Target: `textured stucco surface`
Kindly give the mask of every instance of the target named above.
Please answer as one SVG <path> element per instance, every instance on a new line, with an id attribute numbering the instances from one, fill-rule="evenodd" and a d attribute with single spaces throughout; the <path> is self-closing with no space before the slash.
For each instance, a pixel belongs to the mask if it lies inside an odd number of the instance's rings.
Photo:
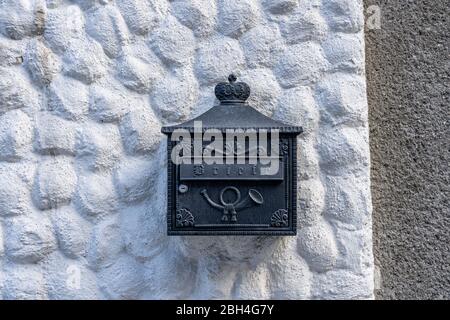
<path id="1" fill-rule="evenodd" d="M 363 7 L 360 0 L 299 1 L 295 0 L 196 0 L 188 1 L 144 0 L 52 1 L 0 0 L 0 289 L 2 298 L 48 298 L 52 299 L 95 298 L 121 299 L 126 298 L 287 298 L 320 299 L 343 298 L 367 299 L 373 297 L 373 271 L 368 129 L 364 61 Z M 219 81 L 224 81 L 230 72 L 235 72 L 252 87 L 251 104 L 265 114 L 284 121 L 304 126 L 305 132 L 299 140 L 298 237 L 166 237 L 166 146 L 160 131 L 161 125 L 185 120 L 206 110 L 214 104 L 213 87 Z"/>
<path id="2" fill-rule="evenodd" d="M 376 264 L 379 268 L 377 286 L 377 299 L 450 299 L 450 231 L 449 118 L 449 65 L 450 1 L 380 1 L 366 0 L 365 5 L 379 5 L 381 9 L 381 30 L 368 30 L 366 34 L 367 68 L 372 169 L 372 184 L 374 212 L 374 244 Z"/>

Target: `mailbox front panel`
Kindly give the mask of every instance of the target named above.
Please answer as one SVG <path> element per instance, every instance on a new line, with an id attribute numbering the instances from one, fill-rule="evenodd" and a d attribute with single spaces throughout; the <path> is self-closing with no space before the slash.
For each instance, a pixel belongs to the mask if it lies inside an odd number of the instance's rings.
<path id="1" fill-rule="evenodd" d="M 296 235 L 296 136 L 285 135 L 280 138 L 280 160 L 279 169 L 275 175 L 261 175 L 261 168 L 259 164 L 208 164 L 204 163 L 180 164 L 176 165 L 169 160 L 168 166 L 168 235 Z M 168 140 L 168 151 L 169 159 L 175 142 Z"/>

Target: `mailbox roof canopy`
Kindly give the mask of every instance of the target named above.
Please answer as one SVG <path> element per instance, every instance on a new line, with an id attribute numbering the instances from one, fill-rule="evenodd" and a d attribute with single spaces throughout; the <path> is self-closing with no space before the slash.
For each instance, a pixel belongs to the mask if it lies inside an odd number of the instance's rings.
<path id="1" fill-rule="evenodd" d="M 248 85 L 242 82 L 235 83 L 236 79 L 235 75 L 229 75 L 229 83 L 220 83 L 216 86 L 215 91 L 216 97 L 220 100 L 220 104 L 213 107 L 204 113 L 197 117 L 180 124 L 169 126 L 164 126 L 161 131 L 167 135 L 178 129 L 184 129 L 192 132 L 194 129 L 194 122 L 201 121 L 203 131 L 210 129 L 215 129 L 223 131 L 227 129 L 266 129 L 264 130 L 277 129 L 281 133 L 299 134 L 303 131 L 302 127 L 294 126 L 277 121 L 266 116 L 247 104 L 245 101 L 250 95 L 250 89 Z"/>

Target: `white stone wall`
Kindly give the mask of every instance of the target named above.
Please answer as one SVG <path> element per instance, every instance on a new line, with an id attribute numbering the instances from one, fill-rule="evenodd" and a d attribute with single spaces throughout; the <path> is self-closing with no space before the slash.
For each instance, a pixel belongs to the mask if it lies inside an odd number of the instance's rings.
<path id="1" fill-rule="evenodd" d="M 362 0 L 115 0 L 0 0 L 0 295 L 5 299 L 37 299 L 253 298 L 324 299 L 373 297 L 373 272 L 367 112 L 364 71 L 363 13 Z M 166 145 L 160 130 L 162 124 L 175 123 L 195 116 L 214 105 L 213 85 L 226 79 L 230 72 L 235 72 L 252 87 L 251 104 L 268 116 L 305 127 L 305 132 L 299 139 L 298 237 L 166 237 Z"/>

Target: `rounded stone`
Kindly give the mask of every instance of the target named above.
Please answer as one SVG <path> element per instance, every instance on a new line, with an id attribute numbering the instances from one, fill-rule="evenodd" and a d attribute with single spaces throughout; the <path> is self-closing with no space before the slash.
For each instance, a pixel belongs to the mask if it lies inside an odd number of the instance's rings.
<path id="1" fill-rule="evenodd" d="M 313 297 L 317 299 L 327 299 L 331 300 L 342 299 L 346 300 L 367 299 L 374 299 L 374 281 L 372 276 L 368 276 L 365 274 L 358 274 L 352 271 L 343 269 L 335 269 L 337 270 L 332 270 L 326 273 L 316 275 L 313 283 L 312 290 Z"/>
<path id="2" fill-rule="evenodd" d="M 225 236 L 215 237 L 208 237 L 206 242 L 204 237 L 185 237 L 177 243 L 177 247 L 184 256 L 189 258 L 204 259 L 206 264 L 220 262 L 208 260 L 214 260 L 217 256 L 223 257 L 227 262 L 225 268 L 232 269 L 245 264 L 255 265 L 269 258 L 276 248 L 277 239 L 273 237 L 255 236 Z"/>
<path id="3" fill-rule="evenodd" d="M 288 44 L 294 44 L 309 41 L 322 41 L 325 37 L 327 33 L 327 24 L 326 22 L 317 10 L 297 10 L 290 18 L 285 20 L 280 23 L 280 29 L 283 36 Z"/>
<path id="4" fill-rule="evenodd" d="M 63 0 L 46 0 L 46 4 L 48 9 L 54 9 L 61 5 L 61 4 Z"/>
<path id="5" fill-rule="evenodd" d="M 27 51 L 25 55 L 25 65 L 32 78 L 37 84 L 41 86 L 45 86 L 49 84 L 60 70 L 61 68 L 60 62 L 58 57 L 49 49 L 45 46 L 38 40 L 32 40 L 27 47 Z"/>
<path id="6" fill-rule="evenodd" d="M 320 133 L 317 149 L 320 156 L 320 165 L 322 170 L 328 174 L 335 175 L 354 173 L 359 173 L 364 170 L 368 170 L 369 166 L 369 146 L 366 128 L 362 129 L 358 129 L 349 127 L 344 127 L 339 130 L 334 127 L 332 128 L 324 128 Z"/>
<path id="7" fill-rule="evenodd" d="M 34 1 L 18 0 L 5 0 L 0 3 L 0 32 L 11 39 L 18 40 L 22 39 L 28 36 L 39 34 L 42 30 L 43 25 L 45 22 L 45 13 L 44 8 L 38 5 L 35 6 Z"/>
<path id="8" fill-rule="evenodd" d="M 218 14 L 219 18 L 218 27 L 218 31 L 227 36 L 236 38 L 242 35 L 246 31 L 253 27 L 258 23 L 260 16 L 259 8 L 256 2 L 251 0 L 218 0 Z"/>
<path id="9" fill-rule="evenodd" d="M 163 75 L 163 69 L 159 63 L 155 60 L 147 63 L 140 59 L 129 56 L 127 56 L 119 60 L 117 77 L 125 87 L 138 93 L 144 94 L 149 92 L 155 82 L 159 80 Z"/>
<path id="10" fill-rule="evenodd" d="M 70 5 L 66 7 L 57 8 L 53 10 L 49 10 L 44 33 L 44 38 L 46 42 L 55 52 L 60 53 L 64 52 L 68 48 L 71 41 L 75 40 L 79 40 L 84 37 L 85 29 L 85 21 L 83 13 L 77 5 Z"/>
<path id="11" fill-rule="evenodd" d="M 10 216 L 21 215 L 27 213 L 31 210 L 30 207 L 30 194 L 28 185 L 24 182 L 16 172 L 8 167 L 2 167 L 0 170 L 0 216 Z"/>
<path id="12" fill-rule="evenodd" d="M 278 27 L 275 25 L 264 26 L 266 25 L 258 25 L 248 31 L 241 37 L 240 42 L 242 46 L 248 66 L 251 68 L 264 67 L 273 67 L 278 60 L 279 56 L 283 51 L 284 45 Z"/>
<path id="13" fill-rule="evenodd" d="M 334 73 L 324 78 L 318 85 L 316 93 L 321 109 L 321 116 L 323 121 L 330 123 L 334 126 L 341 124 L 349 124 L 353 126 L 358 125 L 363 125 L 366 121 L 368 112 L 365 81 L 363 77 L 356 75 L 341 73 Z"/>
<path id="14" fill-rule="evenodd" d="M 116 3 L 120 10 L 130 30 L 135 33 L 141 35 L 146 35 L 158 25 L 168 13 L 169 5 L 167 1 L 162 0 L 148 2 L 139 0 L 121 0 Z"/>
<path id="15" fill-rule="evenodd" d="M 12 40 L 7 38 L 0 37 L 0 68 L 1 66 L 5 67 L 19 65 L 23 63 L 23 58 L 26 52 L 26 43 L 21 41 Z"/>
<path id="16" fill-rule="evenodd" d="M 32 213 L 34 214 L 12 217 L 6 221 L 5 234 L 5 251 L 9 259 L 19 263 L 35 263 L 43 259 L 57 248 L 56 240 L 53 234 L 53 229 L 49 220 L 45 216 Z"/>
<path id="17" fill-rule="evenodd" d="M 333 232 L 327 224 L 322 221 L 311 226 L 300 228 L 298 238 L 297 236 L 298 251 L 308 264 L 311 270 L 318 272 L 325 272 L 332 269 L 335 266 L 338 254 Z"/>
<path id="18" fill-rule="evenodd" d="M 33 189 L 31 188 L 35 179 L 36 167 L 37 163 L 32 161 L 21 161 L 19 162 L 0 162 L 0 174 L 7 171 L 11 171 L 13 175 L 14 174 L 25 183 L 29 190 Z"/>
<path id="19" fill-rule="evenodd" d="M 325 212 L 327 216 L 331 218 L 347 224 L 351 228 L 361 229 L 370 216 L 371 209 L 370 196 L 370 191 L 368 188 L 368 178 L 357 178 L 351 175 L 352 176 L 340 177 L 336 177 L 328 176 L 326 179 L 326 208 Z"/>
<path id="20" fill-rule="evenodd" d="M 181 256 L 174 250 L 166 249 L 145 264 L 144 275 L 147 293 L 146 298 L 159 299 L 182 299 L 190 296 L 194 288 L 197 269 L 194 261 Z M 178 274 L 177 281 L 173 281 L 173 274 Z"/>
<path id="21" fill-rule="evenodd" d="M 0 226 L 0 258 L 2 258 L 4 254 L 4 248 L 3 233 L 3 229 L 1 225 Z M 0 288 L 2 287 L 1 282 L 2 284 L 2 280 L 0 276 Z"/>
<path id="22" fill-rule="evenodd" d="M 33 125 L 29 117 L 25 113 L 20 110 L 13 110 L 3 115 L 0 115 L 0 161 L 8 161 L 13 162 L 18 161 L 24 157 L 31 148 L 33 133 Z"/>
<path id="23" fill-rule="evenodd" d="M 303 86 L 289 89 L 280 94 L 280 98 L 278 102 L 278 107 L 275 111 L 274 118 L 288 124 L 297 125 L 301 125 L 303 129 L 302 137 L 315 133 L 317 130 L 320 117 L 319 110 L 314 98 L 313 90 L 310 87 Z"/>
<path id="24" fill-rule="evenodd" d="M 120 166 L 115 172 L 114 176 L 114 180 L 117 192 L 121 201 L 128 203 L 139 202 L 155 193 L 155 186 L 154 182 L 156 178 L 155 176 L 158 171 L 161 170 L 155 162 L 143 159 L 135 158 L 131 158 L 127 161 L 123 161 Z"/>
<path id="25" fill-rule="evenodd" d="M 155 116 L 150 108 L 147 109 L 135 110 L 128 113 L 120 122 L 120 130 L 122 137 L 123 144 L 126 150 L 130 154 L 147 154 L 156 150 L 161 142 L 162 136 L 160 129 L 160 125 Z"/>
<path id="26" fill-rule="evenodd" d="M 55 211 L 52 216 L 52 220 L 59 247 L 64 254 L 68 257 L 74 259 L 86 256 L 86 249 L 88 241 L 89 232 L 91 228 L 89 223 L 82 218 L 71 206 L 63 206 Z"/>
<path id="27" fill-rule="evenodd" d="M 146 284 L 143 280 L 143 266 L 131 257 L 126 255 L 122 255 L 117 259 L 116 259 L 112 265 L 101 270 L 98 274 L 98 284 L 106 296 L 111 299 L 137 299 L 144 288 Z M 172 277 L 171 281 L 173 281 Z"/>
<path id="28" fill-rule="evenodd" d="M 194 118 L 200 115 L 208 110 L 214 106 L 218 105 L 220 103 L 217 98 L 216 98 L 214 93 L 215 89 L 215 85 L 211 85 L 213 86 L 203 86 L 199 88 L 199 94 L 197 102 L 195 103 L 195 107 L 192 109 L 190 115 L 189 113 L 189 118 Z"/>
<path id="29" fill-rule="evenodd" d="M 320 172 L 319 160 L 319 156 L 315 147 L 315 138 L 305 139 L 300 138 L 297 149 L 298 155 L 297 164 L 297 168 L 298 178 L 301 180 L 306 180 L 318 177 Z"/>
<path id="30" fill-rule="evenodd" d="M 106 55 L 111 58 L 117 57 L 121 52 L 122 48 L 128 41 L 128 32 L 126 24 L 117 8 L 112 5 L 104 5 L 106 6 L 101 6 L 87 12 L 86 17 L 87 22 L 86 27 L 87 33 L 101 44 Z"/>
<path id="31" fill-rule="evenodd" d="M 217 252 L 224 250 L 223 254 L 228 257 L 230 263 L 237 265 L 241 263 L 249 263 L 253 265 L 265 261 L 272 253 L 276 244 L 276 240 L 270 237 L 258 236 L 243 237 L 239 236 L 234 236 L 226 237 L 226 236 L 211 243 L 215 243 Z"/>
<path id="32" fill-rule="evenodd" d="M 50 155 L 58 155 L 62 154 L 71 155 L 75 155 L 75 144 L 77 132 L 77 125 L 73 122 L 65 120 L 58 116 L 46 112 L 38 114 L 36 119 L 35 140 L 35 150 L 41 154 Z"/>
<path id="33" fill-rule="evenodd" d="M 61 156 L 56 158 L 41 161 L 39 166 L 34 185 L 33 198 L 36 205 L 39 209 L 44 210 L 57 207 L 67 203 L 72 199 L 72 195 L 75 189 L 77 177 L 71 160 Z"/>
<path id="34" fill-rule="evenodd" d="M 70 43 L 63 57 L 63 70 L 65 74 L 86 84 L 90 84 L 104 76 L 106 72 L 105 65 L 106 67 L 106 60 L 101 45 L 92 40 L 82 39 L 84 40 L 75 40 Z"/>
<path id="35" fill-rule="evenodd" d="M 198 265 L 197 269 L 199 270 L 195 285 L 195 291 L 193 294 L 193 299 L 206 299 L 210 300 L 217 299 L 223 300 L 232 298 L 234 285 L 238 276 L 238 272 L 239 270 L 235 264 L 230 264 L 221 259 L 213 258 L 208 255 L 203 255 L 198 258 Z M 214 238 L 213 236 L 208 238 Z"/>
<path id="36" fill-rule="evenodd" d="M 105 216 L 110 215 L 117 211 L 118 207 L 117 197 L 112 180 L 112 177 L 107 173 L 91 173 L 79 178 L 79 180 L 76 195 L 74 200 L 78 209 L 90 219 L 97 218 L 102 218 Z"/>
<path id="37" fill-rule="evenodd" d="M 199 49 L 197 50 L 195 71 L 196 71 L 197 78 L 202 85 L 214 85 L 221 81 L 225 81 L 229 74 L 242 70 L 245 64 L 244 57 L 238 42 L 234 39 L 217 37 L 200 44 Z"/>
<path id="38" fill-rule="evenodd" d="M 264 7 L 270 12 L 274 14 L 287 14 L 293 11 L 298 5 L 298 0 L 263 0 L 262 2 Z"/>
<path id="39" fill-rule="evenodd" d="M 310 42 L 305 42 L 288 47 L 280 57 L 275 69 L 276 74 L 279 82 L 282 86 L 288 88 L 300 85 L 307 85 L 314 84 L 321 76 L 328 66 L 323 54 L 321 47 L 317 44 Z"/>
<path id="40" fill-rule="evenodd" d="M 236 299 L 254 299 L 265 300 L 270 299 L 270 291 L 268 287 L 269 270 L 265 264 L 261 264 L 256 267 L 242 270 L 238 275 L 235 286 L 233 298 Z"/>
<path id="41" fill-rule="evenodd" d="M 85 116 L 88 112 L 89 106 L 89 91 L 86 85 L 77 80 L 59 75 L 51 84 L 48 90 L 47 102 L 48 104 L 48 110 L 57 115 L 69 120 L 78 120 Z"/>
<path id="42" fill-rule="evenodd" d="M 358 32 L 362 30 L 364 25 L 364 16 L 363 14 L 364 10 L 363 5 L 361 1 L 347 0 L 331 0 L 325 2 L 322 8 L 324 17 L 327 17 L 330 28 L 334 31 L 338 31 L 345 32 L 354 33 Z"/>
<path id="43" fill-rule="evenodd" d="M 325 190 L 322 183 L 319 179 L 310 179 L 299 182 L 298 189 L 297 199 L 298 211 L 298 225 L 301 229 L 302 227 L 315 225 L 319 221 L 325 206 Z"/>
<path id="44" fill-rule="evenodd" d="M 120 222 L 121 234 L 128 252 L 141 261 L 146 261 L 152 258 L 163 250 L 167 249 L 166 243 L 167 241 L 165 226 L 167 222 L 165 214 L 166 202 L 166 192 L 159 190 L 154 195 L 155 199 L 141 203 L 136 205 L 128 206 L 121 210 L 120 215 Z M 160 177 L 158 183 L 162 182 Z M 166 189 L 162 187 L 160 189 Z"/>
<path id="45" fill-rule="evenodd" d="M 349 230 L 346 225 L 339 226 L 336 224 L 335 228 L 336 240 L 337 246 L 340 254 L 336 264 L 336 269 L 345 269 L 350 270 L 358 274 L 363 274 L 370 275 L 369 279 L 373 272 L 373 244 L 372 237 L 367 235 L 372 233 L 372 227 L 368 220 L 367 223 L 361 230 Z"/>
<path id="46" fill-rule="evenodd" d="M 153 107 L 162 119 L 163 123 L 178 122 L 186 119 L 198 98 L 198 84 L 194 76 L 190 71 L 184 70 L 180 70 L 175 74 L 166 77 L 156 84 L 151 96 L 151 103 Z"/>
<path id="47" fill-rule="evenodd" d="M 113 2 L 110 0 L 71 0 L 71 2 L 73 2 L 77 4 L 82 10 L 87 11 L 89 11 L 88 10 L 101 5 L 106 5 L 111 2 Z"/>
<path id="48" fill-rule="evenodd" d="M 96 125 L 89 124 L 82 129 L 77 142 L 77 158 L 90 170 L 94 171 L 110 169 L 117 163 L 120 158 L 122 151 L 122 145 L 119 131 L 117 126 L 108 124 Z"/>
<path id="49" fill-rule="evenodd" d="M 333 33 L 326 40 L 322 45 L 326 57 L 333 69 L 331 70 L 349 72 L 362 73 L 364 69 L 364 42 L 363 35 L 359 34 Z"/>
<path id="50" fill-rule="evenodd" d="M 188 1 L 178 0 L 172 2 L 172 14 L 183 24 L 192 30 L 196 37 L 205 37 L 209 35 L 213 32 L 216 25 L 216 2 L 207 0 L 196 0 Z"/>
<path id="51" fill-rule="evenodd" d="M 251 85 L 251 94 L 247 102 L 253 107 L 267 116 L 271 116 L 278 105 L 278 100 L 281 90 L 275 77 L 269 69 L 253 69 L 242 72 L 239 80 L 247 83 Z"/>
<path id="52" fill-rule="evenodd" d="M 121 237 L 120 228 L 115 218 L 113 218 L 101 222 L 94 227 L 89 243 L 87 259 L 91 268 L 97 270 L 111 266 L 118 257 L 119 257 L 120 253 L 124 251 L 125 247 Z"/>
<path id="53" fill-rule="evenodd" d="M 270 299 L 310 299 L 310 287 L 312 280 L 312 276 L 307 264 L 296 252 L 295 247 L 295 239 L 289 238 L 283 238 L 285 239 L 280 239 L 273 255 L 268 262 L 269 276 L 268 283 L 268 287 L 270 291 Z"/>
<path id="54" fill-rule="evenodd" d="M 3 294 L 3 299 L 8 300 L 44 300 L 48 299 L 46 288 L 46 282 L 40 265 L 30 264 L 32 265 L 8 264 L 3 272 L 4 284 L 2 292 Z"/>
<path id="55" fill-rule="evenodd" d="M 93 118 L 99 122 L 103 123 L 106 122 L 112 122 L 120 120 L 123 115 L 128 111 L 130 107 L 129 102 L 129 97 L 124 93 L 117 90 L 111 90 L 100 85 L 92 85 L 90 88 L 89 111 Z"/>
<path id="56" fill-rule="evenodd" d="M 54 253 L 49 258 L 45 265 L 45 276 L 47 284 L 48 296 L 50 300 L 95 300 L 103 298 L 97 287 L 96 278 L 95 274 L 85 266 L 82 260 L 75 260 L 66 258 L 59 253 Z"/>
<path id="57" fill-rule="evenodd" d="M 173 17 L 169 16 L 160 26 L 153 31 L 150 40 L 150 44 L 149 44 L 159 58 L 166 63 L 170 65 L 182 66 L 188 64 L 192 58 L 195 47 L 195 39 L 190 29 L 181 24 Z"/>
<path id="58" fill-rule="evenodd" d="M 39 109 L 40 105 L 40 101 L 39 94 L 34 89 L 33 85 L 30 83 L 25 74 L 14 69 L 4 68 L 0 68 L 0 115 L 8 111 L 21 108 L 34 109 Z"/>

